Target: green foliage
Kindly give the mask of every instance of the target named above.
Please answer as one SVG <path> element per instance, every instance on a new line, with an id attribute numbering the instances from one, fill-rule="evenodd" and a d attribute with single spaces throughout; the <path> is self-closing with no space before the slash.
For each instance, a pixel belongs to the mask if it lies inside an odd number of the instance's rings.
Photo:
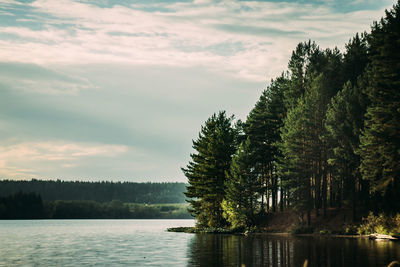
<path id="1" fill-rule="evenodd" d="M 168 228 L 167 231 L 170 232 L 174 232 L 191 233 L 195 233 L 195 228 L 193 227 L 171 227 L 173 228 Z"/>
<path id="2" fill-rule="evenodd" d="M 14 194 L 10 195 L 6 197 L 0 197 L 0 219 L 40 219 L 44 218 L 44 211 L 43 204 L 41 196 L 34 193 L 24 193 L 20 191 Z"/>
<path id="3" fill-rule="evenodd" d="M 255 224 L 255 215 L 260 207 L 258 190 L 259 186 L 259 182 L 254 166 L 254 156 L 250 149 L 250 141 L 248 138 L 245 142 L 241 143 L 236 153 L 233 157 L 229 173 L 227 173 L 226 190 L 225 198 L 222 204 L 224 212 L 224 216 L 233 228 L 244 227 L 249 227 Z"/>
<path id="4" fill-rule="evenodd" d="M 187 211 L 187 204 L 183 203 L 177 204 L 153 204 L 153 205 L 133 203 L 124 203 L 119 200 L 115 200 L 108 202 L 99 202 L 87 200 L 68 200 L 42 201 L 41 196 L 34 193 L 25 193 L 20 192 L 6 197 L 0 197 L 0 219 L 187 219 L 192 218 Z"/>
<path id="5" fill-rule="evenodd" d="M 354 235 L 358 234 L 358 226 L 354 224 L 345 224 L 343 227 L 343 229 L 341 233 L 340 234 L 350 235 Z"/>
<path id="6" fill-rule="evenodd" d="M 289 199 L 293 207 L 300 212 L 307 211 L 308 221 L 310 217 L 309 213 L 312 208 L 318 209 L 327 206 L 327 177 L 328 173 L 327 156 L 329 148 L 324 137 L 326 133 L 325 126 L 325 120 L 328 103 L 342 85 L 342 56 L 337 49 L 321 51 L 315 44 L 311 42 L 300 44 L 292 56 L 291 62 L 291 87 L 285 94 L 285 100 L 289 109 L 281 131 L 282 142 L 281 146 L 282 156 L 278 166 L 281 173 L 289 190 Z M 296 68 L 292 66 L 299 59 L 301 68 Z M 294 56 L 302 51 L 306 51 L 300 59 Z M 302 93 L 296 94 L 289 94 L 295 89 Z"/>
<path id="7" fill-rule="evenodd" d="M 387 11 L 385 17 L 380 22 L 373 25 L 371 33 L 368 39 L 371 62 L 368 68 L 367 73 L 369 80 L 366 91 L 370 104 L 368 107 L 365 122 L 365 128 L 361 137 L 360 153 L 361 157 L 361 170 L 363 178 L 371 182 L 372 190 L 384 194 L 391 193 L 391 203 L 386 204 L 396 204 L 393 208 L 398 210 L 400 201 L 400 163 L 400 59 L 400 51 L 399 47 L 400 33 L 400 2 L 398 2 L 391 11 Z"/>
<path id="8" fill-rule="evenodd" d="M 193 218 L 189 213 L 187 209 L 188 205 L 183 203 L 175 204 L 149 204 L 127 203 L 131 214 L 131 218 L 150 219 L 148 218 L 161 219 L 191 219 Z"/>
<path id="9" fill-rule="evenodd" d="M 45 200 L 51 201 L 60 200 L 92 200 L 98 202 L 109 202 L 117 198 L 123 202 L 144 203 L 152 204 L 155 203 L 184 203 L 185 199 L 183 193 L 186 188 L 186 183 L 153 183 L 149 182 L 145 183 L 122 182 L 107 182 L 63 181 L 59 180 L 55 181 L 50 181 L 32 179 L 31 181 L 0 180 L 0 196 L 7 196 L 16 193 L 20 191 L 26 193 L 33 192 L 40 195 Z"/>
<path id="10" fill-rule="evenodd" d="M 308 42 L 299 43 L 296 48 L 293 52 L 288 64 L 290 75 L 290 83 L 288 88 L 284 92 L 284 101 L 286 109 L 289 110 L 295 107 L 300 98 L 302 98 L 307 90 L 314 74 L 319 72 L 321 60 L 320 61 L 321 53 L 319 48 L 315 42 L 308 41 Z"/>
<path id="11" fill-rule="evenodd" d="M 367 82 L 367 78 L 364 71 L 369 61 L 367 47 L 367 41 L 365 33 L 361 37 L 357 34 L 346 46 L 346 51 L 343 61 L 343 81 L 347 81 L 339 92 L 331 98 L 326 114 L 326 121 L 325 125 L 326 131 L 323 138 L 329 148 L 327 152 L 328 161 L 333 177 L 331 184 L 331 194 L 330 198 L 340 205 L 345 204 L 351 204 L 353 211 L 353 220 L 356 219 L 356 210 L 357 202 L 367 206 L 368 198 L 368 184 L 361 180 L 361 174 L 359 170 L 360 160 L 358 153 L 360 141 L 359 137 L 363 128 L 364 116 L 368 101 L 363 91 Z"/>
<path id="12" fill-rule="evenodd" d="M 193 147 L 196 152 L 190 155 L 192 159 L 186 167 L 182 169 L 189 182 L 185 194 L 190 204 L 190 211 L 197 220 L 198 226 L 217 227 L 224 226 L 226 222 L 222 215 L 222 208 L 221 204 L 225 194 L 225 173 L 229 171 L 232 155 L 235 153 L 238 134 L 236 129 L 232 127 L 233 116 L 228 118 L 223 110 L 217 114 L 213 114 L 205 123 L 202 127 L 198 139 L 193 141 Z"/>
<path id="13" fill-rule="evenodd" d="M 362 219 L 362 223 L 360 225 L 357 230 L 358 234 L 365 235 L 377 233 L 379 234 L 392 235 L 400 235 L 400 213 L 394 216 L 386 215 L 382 213 L 377 216 L 375 216 L 371 211 L 368 216 Z"/>
<path id="14" fill-rule="evenodd" d="M 287 72 L 271 82 L 270 86 L 263 92 L 244 123 L 237 123 L 236 143 L 241 144 L 231 161 L 227 159 L 224 169 L 206 160 L 216 163 L 213 143 L 206 135 L 213 131 L 204 126 L 198 140 L 194 141 L 194 147 L 199 153 L 191 156 L 193 160 L 184 171 L 189 180 L 190 185 L 186 194 L 190 199 L 193 213 L 201 226 L 218 226 L 221 205 L 224 217 L 233 228 L 248 228 L 257 224 L 257 215 L 276 210 L 279 194 L 281 209 L 288 206 L 294 209 L 302 219 L 305 213 L 310 226 L 311 210 L 318 217 L 322 208 L 325 218 L 329 207 L 352 207 L 353 222 L 357 220 L 357 209 L 360 214 L 368 210 L 383 210 L 388 213 L 400 211 L 400 46 L 400 0 L 380 22 L 374 24 L 371 34 L 357 34 L 346 45 L 346 50 L 343 55 L 337 48 L 321 50 L 316 43 L 309 41 L 298 44 L 290 59 Z M 226 173 L 227 181 L 222 185 L 208 177 L 223 177 L 218 171 L 223 169 Z M 294 232 L 309 231 L 302 226 Z M 349 226 L 345 232 L 354 232 L 354 227 Z M 216 195 L 226 197 L 217 199 Z M 217 119 L 215 114 L 211 122 Z M 230 164 L 230 169 L 225 168 Z"/>
<path id="15" fill-rule="evenodd" d="M 306 210 L 311 208 L 311 197 L 309 176 L 310 174 L 310 167 L 306 156 L 309 155 L 308 146 L 306 146 L 305 141 L 307 137 L 307 130 L 308 125 L 306 113 L 307 111 L 305 102 L 302 98 L 295 108 L 288 111 L 284 126 L 282 129 L 282 147 L 283 159 L 280 167 L 282 171 L 288 179 L 287 183 L 290 190 L 290 198 L 294 209 L 301 211 Z"/>
<path id="16" fill-rule="evenodd" d="M 346 43 L 346 51 L 344 57 L 343 67 L 343 71 L 344 81 L 349 81 L 353 85 L 357 84 L 360 76 L 365 72 L 365 69 L 368 64 L 370 60 L 368 56 L 368 49 L 367 34 L 361 34 L 361 36 L 357 33 L 354 38 L 353 37 L 347 45 Z"/>
<path id="17" fill-rule="evenodd" d="M 259 184 L 257 190 L 261 197 L 262 202 L 261 204 L 263 207 L 264 195 L 268 202 L 271 195 L 272 203 L 272 210 L 276 211 L 278 191 L 278 178 L 275 163 L 280 156 L 279 144 L 281 141 L 280 132 L 286 112 L 283 100 L 283 94 L 290 84 L 286 74 L 282 74 L 281 76 L 271 82 L 267 89 L 261 95 L 255 106 L 250 112 L 244 125 L 244 131 L 247 137 L 250 141 L 248 151 L 251 151 L 254 170 L 253 173 L 258 176 Z"/>
<path id="18" fill-rule="evenodd" d="M 346 51 L 343 56 L 337 48 L 322 50 L 314 43 L 310 41 L 298 44 L 288 64 L 289 72 L 272 81 L 270 86 L 262 94 L 243 125 L 244 134 L 240 135 L 241 145 L 233 158 L 224 193 L 226 194 L 222 205 L 225 217 L 232 227 L 247 227 L 254 225 L 256 214 L 264 211 L 264 199 L 267 205 L 267 212 L 272 205 L 272 211 L 276 210 L 279 188 L 282 208 L 284 204 L 292 206 L 302 217 L 307 212 L 307 221 L 310 222 L 310 212 L 314 209 L 317 217 L 322 207 L 325 217 L 328 204 L 332 207 L 351 206 L 355 221 L 357 205 L 378 209 L 384 207 L 387 212 L 400 210 L 400 113 L 400 51 L 399 46 L 400 32 L 399 21 L 400 1 L 392 11 L 386 12 L 386 17 L 373 26 L 371 34 L 356 34 L 346 46 Z M 198 214 L 200 221 L 205 220 L 206 214 Z M 377 191 L 383 192 L 382 198 L 372 193 Z M 198 202 L 193 204 L 194 209 L 202 205 Z"/>
<path id="19" fill-rule="evenodd" d="M 369 193 L 364 191 L 369 190 L 366 184 L 361 181 L 361 174 L 359 170 L 360 160 L 358 153 L 360 142 L 359 137 L 363 127 L 363 119 L 366 109 L 366 97 L 362 92 L 360 85 L 352 86 L 349 80 L 341 90 L 332 98 L 326 114 L 326 122 L 325 126 L 327 131 L 325 137 L 331 148 L 328 161 L 329 165 L 332 166 L 332 171 L 335 176 L 332 184 L 333 192 L 337 195 L 342 194 L 344 200 L 351 202 L 355 217 L 355 209 L 357 201 L 357 184 L 361 185 L 359 190 L 363 192 L 364 196 Z"/>
<path id="20" fill-rule="evenodd" d="M 243 229 L 230 229 L 219 227 L 176 227 L 172 228 L 168 228 L 167 231 L 172 232 L 178 232 L 191 233 L 210 234 L 230 234 L 243 233 Z"/>
<path id="21" fill-rule="evenodd" d="M 102 203 L 91 201 L 70 201 L 56 200 L 58 201 L 45 202 L 44 204 L 46 211 L 46 218 L 59 219 L 187 219 L 192 218 L 187 211 L 187 204 L 152 204 L 130 203 L 123 203 L 117 199 L 110 202 Z"/>

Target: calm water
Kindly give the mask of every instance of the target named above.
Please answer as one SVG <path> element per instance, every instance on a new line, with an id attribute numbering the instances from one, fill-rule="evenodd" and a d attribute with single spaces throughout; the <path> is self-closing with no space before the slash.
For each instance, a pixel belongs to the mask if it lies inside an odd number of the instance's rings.
<path id="1" fill-rule="evenodd" d="M 174 226 L 190 226 L 194 224 L 194 220 L 44 220 L 28 221 L 0 221 L 0 266 L 165 266 L 300 266 L 305 258 L 309 259 L 311 266 L 386 266 L 391 260 L 400 259 L 400 243 L 371 241 L 366 239 L 352 239 L 297 237 L 269 235 L 253 235 L 249 236 L 169 233 L 164 229 Z"/>

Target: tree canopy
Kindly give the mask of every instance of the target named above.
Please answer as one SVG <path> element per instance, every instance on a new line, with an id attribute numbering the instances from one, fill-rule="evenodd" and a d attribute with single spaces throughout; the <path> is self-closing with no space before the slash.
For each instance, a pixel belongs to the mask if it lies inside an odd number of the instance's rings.
<path id="1" fill-rule="evenodd" d="M 189 163 L 186 168 L 181 168 L 188 179 L 189 184 L 185 194 L 191 206 L 191 212 L 197 219 L 198 224 L 213 227 L 217 227 L 225 225 L 225 220 L 223 217 L 221 203 L 225 196 L 225 175 L 229 170 L 232 156 L 236 150 L 237 131 L 233 127 L 233 117 L 227 117 L 225 111 L 222 111 L 217 114 L 213 114 L 205 123 L 201 128 L 198 138 L 193 141 L 193 148 L 196 152 L 190 155 L 192 159 Z"/>

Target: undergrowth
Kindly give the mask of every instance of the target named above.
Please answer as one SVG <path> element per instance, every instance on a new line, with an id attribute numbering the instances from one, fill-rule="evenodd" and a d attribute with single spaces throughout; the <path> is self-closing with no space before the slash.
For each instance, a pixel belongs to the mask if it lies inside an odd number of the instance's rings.
<path id="1" fill-rule="evenodd" d="M 380 234 L 393 235 L 400 235 L 400 213 L 394 216 L 384 215 L 385 214 L 374 215 L 371 211 L 368 216 L 362 219 L 362 222 L 358 228 L 357 233 L 361 235 L 366 235 L 376 233 Z"/>

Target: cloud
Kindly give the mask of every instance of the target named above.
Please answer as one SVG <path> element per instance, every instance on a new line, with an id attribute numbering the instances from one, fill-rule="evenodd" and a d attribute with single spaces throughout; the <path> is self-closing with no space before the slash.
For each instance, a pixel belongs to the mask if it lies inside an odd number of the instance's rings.
<path id="1" fill-rule="evenodd" d="M 229 1 L 166 2 L 136 3 L 129 6 L 113 5 L 103 7 L 88 3 L 69 0 L 52 1 L 48 0 L 37 0 L 29 5 L 28 14 L 43 26 L 39 29 L 32 29 L 25 23 L 0 27 L 0 61 L 13 61 L 45 65 L 58 64 L 91 64 L 118 63 L 140 65 L 165 65 L 185 67 L 202 66 L 224 73 L 250 80 L 265 81 L 277 75 L 285 68 L 291 51 L 298 42 L 313 39 L 320 43 L 323 47 L 342 46 L 358 31 L 367 30 L 372 21 L 379 18 L 382 14 L 383 9 L 345 12 L 339 12 L 328 5 L 279 2 L 268 2 L 246 1 L 241 2 Z M 229 49 L 239 43 L 242 49 Z M 228 52 L 222 52 L 225 46 Z"/>
<path id="2" fill-rule="evenodd" d="M 20 2 L 7 0 L 0 2 L 0 135 L 0 176 L 25 178 L 36 177 L 115 179 L 138 181 L 186 180 L 180 169 L 189 159 L 192 138 L 196 137 L 201 125 L 214 111 L 225 110 L 244 120 L 267 83 L 286 69 L 291 52 L 299 42 L 313 39 L 323 48 L 337 46 L 341 47 L 357 32 L 367 30 L 372 21 L 381 17 L 385 7 L 390 7 L 392 1 L 375 1 L 365 0 L 352 4 L 345 0 L 285 1 L 183 1 L 151 0 L 146 1 L 42 0 Z"/>
<path id="3" fill-rule="evenodd" d="M 45 169 L 62 167 L 62 168 L 78 166 L 83 158 L 110 157 L 115 157 L 128 151 L 128 147 L 121 145 L 112 145 L 81 143 L 73 143 L 62 141 L 49 141 L 47 142 L 26 142 L 4 145 L 0 146 L 0 158 L 2 159 L 0 162 L 0 175 L 7 178 L 37 176 Z M 35 166 L 40 167 L 41 170 L 36 169 Z M 31 168 L 27 168 L 27 166 L 31 166 Z"/>
<path id="4" fill-rule="evenodd" d="M 29 93 L 37 93 L 55 95 L 77 95 L 82 90 L 96 88 L 86 78 L 76 77 L 69 75 L 33 64 L 28 63 L 0 62 L 0 84 L 12 89 Z"/>
<path id="5" fill-rule="evenodd" d="M 49 140 L 65 140 L 64 143 L 85 144 L 110 144 L 127 146 L 129 150 L 114 157 L 87 156 L 74 161 L 21 161 L 15 160 L 13 165 L 21 169 L 35 170 L 35 177 L 46 177 L 69 178 L 74 177 L 104 179 L 118 177 L 124 177 L 133 181 L 161 181 L 166 178 L 175 181 L 187 181 L 179 169 L 187 163 L 191 150 L 191 140 L 197 136 L 200 127 L 213 112 L 225 110 L 243 119 L 254 104 L 265 84 L 250 82 L 218 74 L 203 68 L 183 68 L 163 66 L 148 68 L 139 66 L 104 64 L 85 65 L 82 69 L 78 66 L 70 66 L 57 69 L 57 73 L 61 73 L 70 77 L 82 76 L 96 86 L 96 90 L 81 90 L 78 95 L 33 94 L 0 86 L 0 146 L 8 146 L 8 140 L 16 140 L 20 143 L 45 143 Z M 27 174 L 17 177 L 33 177 Z M 74 164 L 62 166 L 60 164 Z"/>
<path id="6" fill-rule="evenodd" d="M 49 161 L 76 160 L 80 159 L 81 157 L 96 156 L 103 156 L 112 157 L 125 152 L 129 149 L 126 146 L 118 145 L 87 144 L 85 143 L 69 143 L 60 141 L 58 142 L 52 142 L 31 142 L 8 145 L 0 147 L 0 157 L 3 159 L 12 160 L 18 158 L 21 160 L 30 161 L 36 161 L 40 160 Z"/>
<path id="7" fill-rule="evenodd" d="M 247 34 L 259 36 L 270 36 L 268 37 L 277 36 L 290 36 L 303 35 L 306 33 L 303 31 L 290 31 L 264 27 L 250 26 L 235 25 L 225 24 L 218 24 L 214 26 L 214 27 L 218 29 L 221 29 L 225 31 L 237 33 Z"/>

